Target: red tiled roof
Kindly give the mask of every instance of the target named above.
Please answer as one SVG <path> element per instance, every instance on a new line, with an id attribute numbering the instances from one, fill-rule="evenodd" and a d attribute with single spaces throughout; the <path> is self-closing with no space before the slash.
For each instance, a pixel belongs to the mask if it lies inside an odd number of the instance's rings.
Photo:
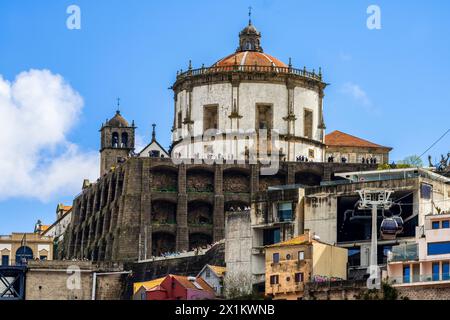
<path id="1" fill-rule="evenodd" d="M 355 147 L 376 148 L 382 148 L 388 150 L 392 150 L 392 148 L 376 144 L 366 140 L 344 133 L 336 130 L 325 136 L 325 143 L 327 146 L 338 147 Z"/>
<path id="2" fill-rule="evenodd" d="M 254 66 L 255 64 L 259 66 L 269 66 L 282 67 L 287 68 L 287 65 L 276 58 L 269 55 L 265 53 L 253 51 L 243 51 L 241 52 L 237 52 L 226 57 L 218 61 L 213 67 L 224 67 L 238 65 Z"/>
<path id="3" fill-rule="evenodd" d="M 175 279 L 184 287 L 188 289 L 192 289 L 199 290 L 193 283 L 193 282 L 188 279 L 189 278 L 185 276 L 171 275 L 174 279 Z M 198 277 L 197 276 L 196 281 L 203 289 L 204 290 L 214 293 L 214 291 L 202 278 Z"/>

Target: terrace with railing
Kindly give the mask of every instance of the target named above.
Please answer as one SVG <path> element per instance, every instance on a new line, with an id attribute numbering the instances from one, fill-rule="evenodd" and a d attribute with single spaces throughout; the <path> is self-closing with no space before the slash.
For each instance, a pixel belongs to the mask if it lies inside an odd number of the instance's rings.
<path id="1" fill-rule="evenodd" d="M 183 73 L 183 70 L 177 73 L 177 81 L 185 78 L 206 75 L 211 75 L 221 73 L 234 73 L 238 72 L 247 73 L 265 73 L 284 74 L 288 74 L 303 77 L 311 80 L 318 81 L 322 81 L 322 74 L 319 68 L 319 73 L 315 73 L 314 69 L 312 72 L 306 70 L 306 68 L 300 69 L 289 67 L 268 66 L 250 65 L 233 65 L 231 66 L 220 66 L 204 67 L 196 69 L 189 69 Z"/>
<path id="2" fill-rule="evenodd" d="M 388 262 L 397 262 L 416 261 L 419 259 L 418 250 L 418 246 L 416 243 L 412 243 L 414 244 L 400 245 L 392 247 L 392 250 L 388 258 Z"/>

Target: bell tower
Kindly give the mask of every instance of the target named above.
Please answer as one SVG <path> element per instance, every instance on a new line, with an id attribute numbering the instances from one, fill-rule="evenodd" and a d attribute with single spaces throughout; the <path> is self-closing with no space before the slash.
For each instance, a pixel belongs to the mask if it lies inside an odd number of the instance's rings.
<path id="1" fill-rule="evenodd" d="M 263 52 L 261 45 L 261 33 L 256 29 L 252 23 L 251 16 L 251 6 L 249 9 L 249 22 L 247 26 L 239 33 L 239 46 L 236 52 L 250 51 Z"/>
<path id="2" fill-rule="evenodd" d="M 114 117 L 110 120 L 107 119 L 100 129 L 101 137 L 100 158 L 101 156 L 100 171 L 100 177 L 107 173 L 110 169 L 120 163 L 124 162 L 134 150 L 135 144 L 135 129 L 134 120 L 130 126 L 126 119 L 122 117 L 119 108 Z"/>

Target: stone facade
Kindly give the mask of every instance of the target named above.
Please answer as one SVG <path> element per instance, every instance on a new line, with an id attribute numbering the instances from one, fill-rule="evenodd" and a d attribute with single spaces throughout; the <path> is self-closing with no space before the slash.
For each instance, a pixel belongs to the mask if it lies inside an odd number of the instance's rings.
<path id="1" fill-rule="evenodd" d="M 135 137 L 135 127 L 133 122 L 131 126 L 128 123 L 121 115 L 119 109 L 113 118 L 102 125 L 100 131 L 101 135 L 100 162 L 100 176 L 106 174 L 110 169 L 128 158 L 130 152 L 134 151 Z"/>
<path id="2" fill-rule="evenodd" d="M 120 273 L 124 269 L 119 265 L 95 265 L 90 262 L 58 261 L 33 261 L 28 264 L 28 269 L 26 275 L 26 285 L 25 300 L 92 300 L 93 275 L 97 272 L 96 281 L 96 289 L 95 300 L 117 300 L 121 298 L 124 291 L 127 277 L 127 273 Z M 108 274 L 102 274 L 107 270 Z M 109 274 L 111 272 L 115 273 Z"/>
<path id="3" fill-rule="evenodd" d="M 31 260 L 39 259 L 52 260 L 54 257 L 54 243 L 52 237 L 44 236 L 37 233 L 13 233 L 10 235 L 4 236 L 0 236 L 0 255 L 1 261 L 0 265 L 15 265 L 21 263 L 21 261 L 17 261 L 18 258 L 22 259 Z"/>
<path id="4" fill-rule="evenodd" d="M 315 161 L 323 161 L 325 147 L 324 140 L 324 129 L 323 106 L 324 90 L 327 85 L 322 79 L 321 72 L 310 72 L 305 69 L 296 69 L 263 52 L 260 46 L 260 34 L 252 24 L 240 33 L 240 45 L 236 53 L 220 60 L 209 68 L 192 69 L 190 64 L 188 71 L 179 73 L 173 86 L 174 94 L 174 119 L 172 133 L 175 153 L 179 153 L 184 157 L 192 157 L 197 154 L 200 158 L 225 156 L 243 160 L 247 152 L 251 152 L 259 159 L 265 156 L 261 151 L 261 129 L 267 130 L 270 142 L 272 137 L 279 150 L 288 161 L 295 161 L 297 157 L 303 156 Z M 214 143 L 205 140 L 205 132 L 210 131 L 207 136 L 214 139 Z M 226 136 L 236 134 L 238 143 L 234 146 L 230 146 L 235 136 Z M 267 151 L 272 154 L 272 144 Z M 275 137 L 275 130 L 279 136 Z"/>

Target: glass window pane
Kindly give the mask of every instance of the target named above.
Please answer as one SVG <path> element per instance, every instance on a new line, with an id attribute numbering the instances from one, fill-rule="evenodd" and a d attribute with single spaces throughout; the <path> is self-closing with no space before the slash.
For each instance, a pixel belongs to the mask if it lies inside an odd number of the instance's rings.
<path id="1" fill-rule="evenodd" d="M 450 280 L 450 263 L 448 262 L 443 262 L 442 265 L 442 280 Z"/>
<path id="2" fill-rule="evenodd" d="M 288 202 L 290 203 L 279 203 L 278 208 L 278 214 L 280 222 L 288 221 L 292 221 L 292 203 Z"/>
<path id="3" fill-rule="evenodd" d="M 440 227 L 439 222 L 440 221 L 436 221 L 432 222 L 432 229 L 439 229 L 439 225 Z"/>
<path id="4" fill-rule="evenodd" d="M 429 243 L 428 246 L 428 255 L 433 255 L 450 254 L 450 242 L 442 242 L 440 243 Z"/>
<path id="5" fill-rule="evenodd" d="M 432 272 L 433 272 L 432 276 L 432 280 L 435 281 L 439 281 L 439 263 L 433 263 L 432 266 Z"/>
<path id="6" fill-rule="evenodd" d="M 450 221 L 448 220 L 444 220 L 446 221 L 442 221 L 442 228 L 450 228 Z"/>
<path id="7" fill-rule="evenodd" d="M 431 199 L 432 190 L 432 186 L 427 184 L 422 184 L 421 187 L 421 197 L 424 199 Z"/>
<path id="8" fill-rule="evenodd" d="M 403 268 L 403 283 L 409 283 L 410 281 L 410 266 L 408 265 L 404 265 Z"/>
<path id="9" fill-rule="evenodd" d="M 279 261 L 279 253 L 274 253 L 273 256 L 273 261 L 274 263 L 278 263 Z"/>
<path id="10" fill-rule="evenodd" d="M 299 251 L 298 254 L 298 259 L 300 260 L 304 260 L 304 251 Z"/>

